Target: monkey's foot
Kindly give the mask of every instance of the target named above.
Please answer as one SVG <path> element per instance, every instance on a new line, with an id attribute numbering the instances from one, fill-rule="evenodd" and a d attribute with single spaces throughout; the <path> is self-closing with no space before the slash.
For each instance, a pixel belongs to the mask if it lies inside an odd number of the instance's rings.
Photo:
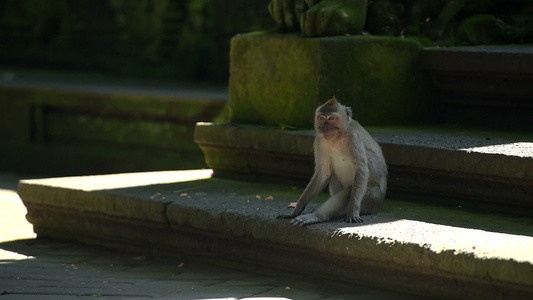
<path id="1" fill-rule="evenodd" d="M 291 220 L 291 224 L 297 225 L 300 226 L 308 225 L 322 222 L 316 215 L 312 214 L 308 214 L 304 215 L 301 215 Z"/>
<path id="2" fill-rule="evenodd" d="M 346 217 L 344 220 L 345 222 L 350 223 L 359 223 L 363 222 L 363 219 L 359 216 L 353 216 L 351 217 Z"/>

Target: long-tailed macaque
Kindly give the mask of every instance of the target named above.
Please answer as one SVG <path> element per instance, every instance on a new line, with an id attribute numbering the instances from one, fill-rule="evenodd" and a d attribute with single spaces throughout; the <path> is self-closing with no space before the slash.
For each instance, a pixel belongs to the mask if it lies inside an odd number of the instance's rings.
<path id="1" fill-rule="evenodd" d="M 334 97 L 318 107 L 315 114 L 315 128 L 317 133 L 314 143 L 315 171 L 308 185 L 300 197 L 294 210 L 291 215 L 281 215 L 277 218 L 293 218 L 290 223 L 302 226 L 327 221 L 333 218 L 345 216 L 344 221 L 350 223 L 363 221 L 360 215 L 377 213 L 385 197 L 387 181 L 387 167 L 380 146 L 358 122 L 352 119 L 351 109 L 341 104 Z M 308 203 L 329 184 L 330 198 L 317 210 L 308 214 L 301 215 Z"/>

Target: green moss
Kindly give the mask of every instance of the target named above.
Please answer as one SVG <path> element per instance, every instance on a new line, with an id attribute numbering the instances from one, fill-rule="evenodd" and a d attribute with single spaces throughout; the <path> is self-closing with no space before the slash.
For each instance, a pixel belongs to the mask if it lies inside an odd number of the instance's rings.
<path id="1" fill-rule="evenodd" d="M 331 40 L 326 40 L 323 44 L 322 71 L 325 76 L 321 76 L 321 99 L 326 99 L 334 95 L 343 102 L 351 106 L 354 112 L 354 117 L 365 124 L 392 124 L 410 122 L 415 123 L 424 117 L 424 110 L 427 105 L 426 100 L 417 95 L 417 75 L 416 60 L 422 48 L 418 43 L 408 40 L 397 38 L 364 36 L 356 38 L 342 38 Z"/>
<path id="2" fill-rule="evenodd" d="M 294 126 L 304 126 L 308 124 L 316 107 L 319 103 L 317 96 L 319 69 L 319 44 L 317 40 L 296 38 L 289 36 L 273 36 L 252 34 L 235 36 L 232 41 L 229 90 L 230 98 L 231 120 L 236 122 L 255 123 L 273 125 L 284 123 Z"/>
<path id="3" fill-rule="evenodd" d="M 355 118 L 365 125 L 376 124 L 394 124 L 417 123 L 436 119 L 434 111 L 436 96 L 429 85 L 425 82 L 417 64 L 418 56 L 422 47 L 417 41 L 391 37 L 359 36 L 349 36 L 313 39 L 296 36 L 263 35 L 255 34 L 236 36 L 232 41 L 229 91 L 230 95 L 231 120 L 235 122 L 254 123 L 269 125 L 285 124 L 302 128 L 312 126 L 314 110 L 320 104 L 334 95 L 343 103 L 353 107 Z"/>

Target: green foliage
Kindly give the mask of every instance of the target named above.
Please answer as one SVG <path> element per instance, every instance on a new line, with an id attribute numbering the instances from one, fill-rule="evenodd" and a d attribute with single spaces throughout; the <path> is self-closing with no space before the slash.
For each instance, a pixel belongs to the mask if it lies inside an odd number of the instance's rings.
<path id="1" fill-rule="evenodd" d="M 146 77 L 177 80 L 227 81 L 228 75 L 230 38 L 237 33 L 273 27 L 266 8 L 268 0 L 254 1 L 240 0 L 232 1 L 231 5 L 224 1 L 208 0 L 105 0 L 101 1 L 85 0 L 3 0 L 0 4 L 0 36 L 4 47 L 0 53 L 0 63 L 22 67 L 51 67 L 102 72 L 128 77 Z"/>
<path id="2" fill-rule="evenodd" d="M 271 0 L 269 10 L 280 30 L 299 31 L 305 36 L 321 37 L 360 33 L 362 28 L 371 34 L 390 36 L 408 36 L 429 40 L 436 44 L 452 46 L 458 44 L 493 44 L 530 43 L 533 39 L 533 2 L 529 0 L 423 0 L 323 0 L 319 1 L 297 0 Z"/>

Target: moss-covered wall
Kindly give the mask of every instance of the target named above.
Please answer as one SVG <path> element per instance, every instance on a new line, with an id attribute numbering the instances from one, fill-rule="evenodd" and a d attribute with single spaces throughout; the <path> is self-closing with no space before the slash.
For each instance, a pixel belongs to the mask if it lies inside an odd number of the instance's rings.
<path id="1" fill-rule="evenodd" d="M 71 0 L 1 0 L 0 5 L 0 64 L 21 67 L 48 67 L 101 72 L 130 77 L 145 77 L 177 80 L 228 81 L 229 43 L 231 37 L 240 32 L 268 29 L 274 26 L 266 8 L 269 0 L 250 1 L 246 0 L 222 1 L 211 0 Z"/>
<path id="2" fill-rule="evenodd" d="M 420 69 L 418 59 L 423 46 L 413 40 L 390 37 L 364 36 L 349 36 L 322 38 L 302 38 L 301 36 L 252 33 L 235 36 L 232 41 L 229 89 L 231 121 L 241 123 L 252 123 L 272 125 L 284 124 L 299 127 L 312 127 L 314 112 L 317 106 L 333 96 L 337 97 L 342 103 L 352 107 L 354 117 L 364 125 L 382 125 L 436 122 L 443 120 L 438 108 L 439 97 L 428 81 L 428 76 Z"/>

